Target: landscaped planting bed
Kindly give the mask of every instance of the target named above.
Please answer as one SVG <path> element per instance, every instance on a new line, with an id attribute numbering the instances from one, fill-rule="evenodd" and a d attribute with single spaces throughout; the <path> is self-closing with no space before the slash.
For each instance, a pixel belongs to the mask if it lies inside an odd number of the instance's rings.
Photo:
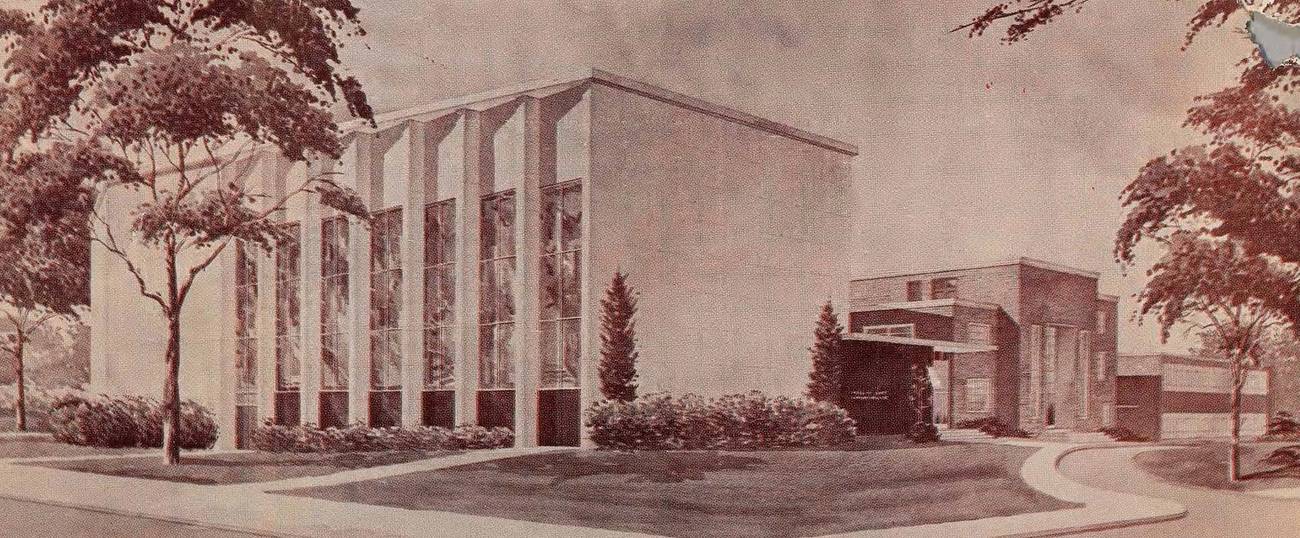
<path id="1" fill-rule="evenodd" d="M 1134 459 L 1143 470 L 1164 480 L 1182 485 L 1240 491 L 1250 491 L 1267 489 L 1300 487 L 1300 465 L 1285 465 L 1263 461 L 1278 448 L 1297 444 L 1293 442 L 1280 442 L 1243 443 L 1241 459 L 1243 480 L 1235 483 L 1228 480 L 1229 445 L 1225 442 L 1206 443 L 1193 446 L 1151 451 L 1141 453 Z"/>
<path id="2" fill-rule="evenodd" d="M 1076 507 L 1031 489 L 1019 479 L 1020 468 L 1033 449 L 993 445 L 931 445 L 927 447 L 852 451 L 800 450 L 726 452 L 704 451 L 578 451 L 518 457 L 343 485 L 292 490 L 285 494 L 420 510 L 435 510 L 568 525 L 676 536 L 801 536 L 982 518 Z"/>
<path id="3" fill-rule="evenodd" d="M 35 463 L 40 466 L 99 474 L 197 484 L 220 485 L 271 481 L 285 479 L 327 475 L 343 471 L 402 463 L 454 454 L 452 451 L 389 451 L 383 452 L 310 454 L 266 452 L 182 455 L 181 465 L 169 466 L 163 464 L 160 455 L 99 459 L 85 459 Z"/>

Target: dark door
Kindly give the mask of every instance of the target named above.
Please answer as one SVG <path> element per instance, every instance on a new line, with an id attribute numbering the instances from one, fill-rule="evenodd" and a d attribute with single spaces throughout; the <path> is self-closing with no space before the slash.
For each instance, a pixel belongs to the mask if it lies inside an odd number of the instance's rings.
<path id="1" fill-rule="evenodd" d="M 930 348 L 870 342 L 846 342 L 841 352 L 844 359 L 843 390 L 841 398 L 842 405 L 856 422 L 858 434 L 883 435 L 905 434 L 913 420 L 913 412 L 907 391 L 910 381 L 910 366 L 917 357 L 929 354 Z"/>
<path id="2" fill-rule="evenodd" d="M 542 446 L 578 446 L 580 441 L 581 414 L 579 389 L 552 389 L 538 391 L 538 444 Z"/>

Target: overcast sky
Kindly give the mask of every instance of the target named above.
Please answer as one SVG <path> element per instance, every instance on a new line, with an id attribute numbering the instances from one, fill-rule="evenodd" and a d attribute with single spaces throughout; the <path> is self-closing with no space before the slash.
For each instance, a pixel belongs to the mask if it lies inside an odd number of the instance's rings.
<path id="1" fill-rule="evenodd" d="M 854 273 L 859 275 L 975 264 L 1023 255 L 1101 271 L 1103 292 L 1121 294 L 1122 321 L 1134 311 L 1131 295 L 1141 287 L 1141 269 L 1125 278 L 1111 259 L 1111 244 L 1122 213 L 1116 197 L 1144 162 L 1191 139 L 1179 126 L 1193 96 L 1223 87 L 1237 72 L 1232 65 L 1251 45 L 1241 33 L 1222 28 L 1183 53 L 1179 51 L 1185 24 L 1195 3 L 1110 0 L 1033 35 L 1028 42 L 1007 47 L 991 37 L 974 40 L 945 32 L 992 1 L 896 2 L 713 2 L 487 2 L 370 1 L 361 3 L 369 36 L 348 51 L 347 60 L 365 84 L 376 109 L 386 110 L 549 75 L 567 67 L 594 66 L 857 144 L 862 150 L 854 171 L 864 183 L 862 230 L 855 239 Z M 1123 352 L 1161 349 L 1153 326 L 1129 323 L 1120 333 Z M 1180 340 L 1163 348 L 1181 352 L 1188 344 Z"/>

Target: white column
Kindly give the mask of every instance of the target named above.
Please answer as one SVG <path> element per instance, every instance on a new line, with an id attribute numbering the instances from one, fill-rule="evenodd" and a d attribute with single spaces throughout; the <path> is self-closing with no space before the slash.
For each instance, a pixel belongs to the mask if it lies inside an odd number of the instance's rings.
<path id="1" fill-rule="evenodd" d="M 274 244 L 270 251 L 256 248 L 258 288 L 257 335 L 257 383 L 258 421 L 273 419 L 275 415 L 276 369 L 276 329 L 275 325 L 276 299 L 276 264 Z M 262 157 L 260 167 L 261 193 L 267 196 L 268 204 L 280 197 L 283 190 L 283 179 L 280 174 L 284 169 L 282 156 L 274 152 Z M 270 218 L 278 222 L 283 214 L 273 214 Z"/>
<path id="2" fill-rule="evenodd" d="M 369 424 L 370 355 L 370 229 L 366 223 L 350 219 L 349 258 L 349 315 L 351 323 L 349 378 L 349 417 L 351 422 Z M 378 206 L 375 185 L 376 178 L 382 174 L 382 159 L 374 153 L 375 135 L 364 133 L 357 136 L 355 166 L 357 194 L 370 210 Z"/>
<path id="3" fill-rule="evenodd" d="M 515 422 L 516 446 L 529 447 L 537 445 L 539 356 L 539 340 L 540 330 L 538 309 L 539 285 L 539 250 L 541 103 L 537 98 L 527 97 L 523 101 L 524 123 L 524 171 L 521 184 L 516 187 L 516 275 L 514 285 L 516 316 L 515 320 L 517 344 L 515 358 Z"/>
<path id="4" fill-rule="evenodd" d="M 236 415 L 236 402 L 235 393 L 237 380 L 235 353 L 236 345 L 234 336 L 236 323 L 234 292 L 235 286 L 235 244 L 233 240 L 226 249 L 220 254 L 217 262 L 220 285 L 219 302 L 221 332 L 219 336 L 218 370 L 215 374 L 218 378 L 219 395 L 215 412 L 220 434 L 217 445 L 219 449 L 235 449 Z"/>
<path id="5" fill-rule="evenodd" d="M 300 419 L 303 424 L 319 424 L 319 404 L 321 353 L 321 205 L 316 194 L 305 194 L 304 212 L 301 223 L 300 294 L 302 347 L 301 352 Z M 311 161 L 308 170 L 309 178 L 317 177 L 332 170 L 332 160 L 326 158 Z"/>
<path id="6" fill-rule="evenodd" d="M 410 169 L 403 215 L 404 223 L 402 253 L 402 307 L 400 324 L 403 328 L 402 354 L 402 425 L 413 426 L 421 423 L 422 416 L 421 397 L 423 386 L 423 359 L 424 339 L 423 323 L 424 301 L 424 225 L 426 176 L 429 172 L 428 160 L 431 155 L 436 158 L 436 148 L 430 148 L 427 138 L 428 128 L 427 124 L 412 121 L 407 127 L 410 145 L 409 156 Z"/>
<path id="7" fill-rule="evenodd" d="M 456 207 L 457 282 L 456 323 L 459 328 L 456 346 L 455 368 L 456 386 L 455 421 L 456 425 L 477 423 L 477 394 L 479 383 L 478 341 L 479 295 L 480 200 L 482 196 L 481 180 L 483 166 L 482 145 L 482 120 L 480 111 L 466 110 L 464 114 L 464 169 L 462 189 Z"/>

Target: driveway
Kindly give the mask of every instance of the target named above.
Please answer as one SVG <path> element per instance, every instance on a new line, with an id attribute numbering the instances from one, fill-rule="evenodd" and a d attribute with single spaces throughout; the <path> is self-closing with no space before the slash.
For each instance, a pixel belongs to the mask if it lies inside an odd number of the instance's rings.
<path id="1" fill-rule="evenodd" d="M 1141 470 L 1132 458 L 1145 447 L 1126 447 L 1107 449 L 1092 449 L 1074 452 L 1066 456 L 1060 463 L 1060 470 L 1072 479 L 1097 488 L 1171 500 L 1183 504 L 1189 513 L 1183 518 L 1171 521 L 1092 533 L 1088 535 L 1119 537 L 1253 536 L 1300 536 L 1300 500 L 1275 500 L 1252 495 L 1182 487 L 1163 482 Z"/>

